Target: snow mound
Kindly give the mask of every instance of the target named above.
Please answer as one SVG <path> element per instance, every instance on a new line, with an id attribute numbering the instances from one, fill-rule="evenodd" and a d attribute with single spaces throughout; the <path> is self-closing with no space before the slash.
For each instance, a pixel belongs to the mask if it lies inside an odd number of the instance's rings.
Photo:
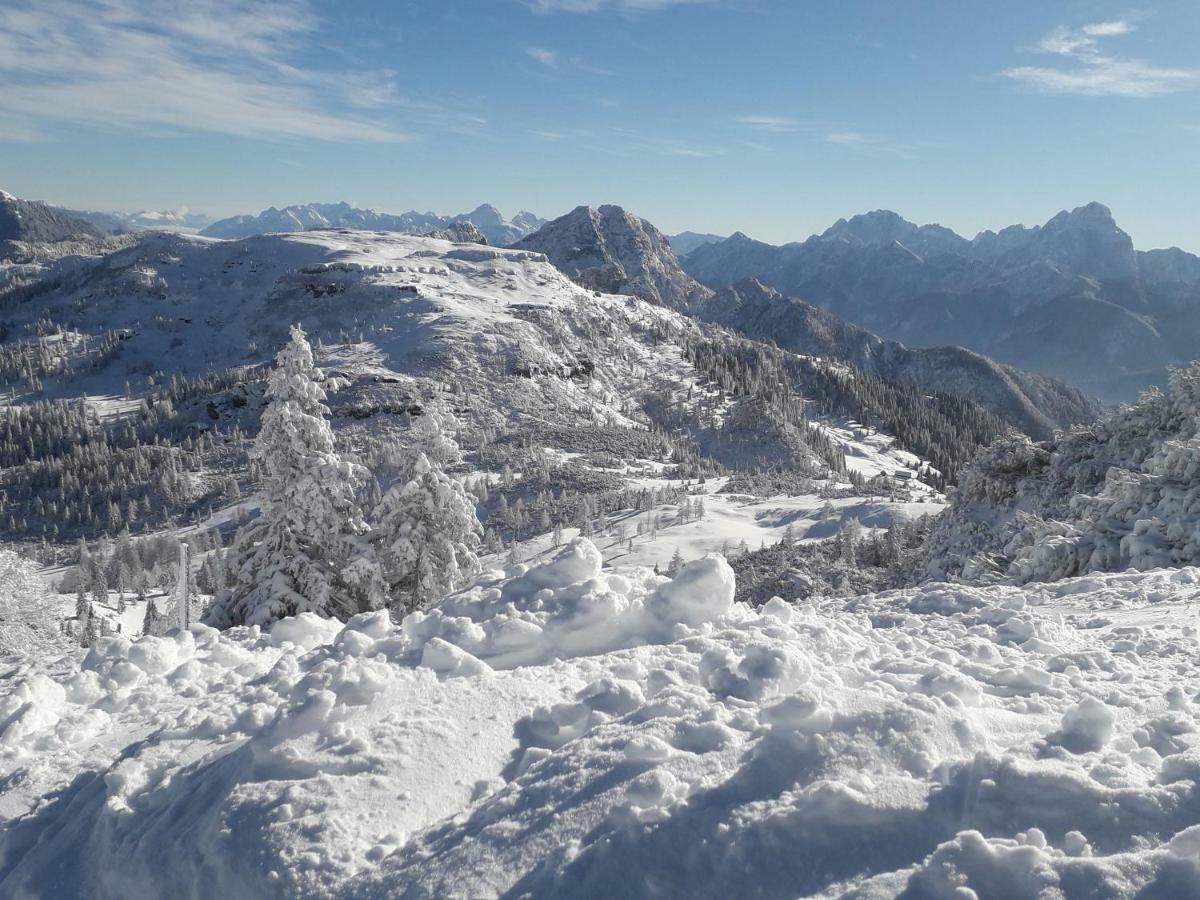
<path id="1" fill-rule="evenodd" d="M 751 882 L 760 896 L 1190 896 L 1200 882 L 1200 762 L 1196 569 L 1092 576 L 1024 587 L 938 585 L 796 606 L 775 598 L 757 611 L 731 602 L 734 578 L 721 558 L 696 560 L 671 581 L 644 569 L 602 571 L 596 547 L 578 539 L 542 565 L 488 573 L 434 610 L 394 623 L 381 613 L 358 616 L 343 627 L 311 616 L 221 633 L 201 626 L 164 638 L 104 639 L 72 669 L 30 660 L 5 675 L 0 738 L 0 895 L 120 897 L 441 896 L 736 896 Z"/>
<path id="2" fill-rule="evenodd" d="M 585 538 L 576 538 L 547 563 L 488 573 L 468 590 L 452 596 L 429 613 L 415 613 L 404 619 L 404 640 L 424 653 L 430 641 L 443 641 L 496 669 L 546 664 L 554 660 L 596 654 L 668 639 L 679 625 L 699 625 L 727 613 L 733 604 L 734 576 L 726 560 L 715 555 L 688 563 L 673 580 L 642 569 L 621 573 L 602 573 L 603 557 L 594 544 Z"/>

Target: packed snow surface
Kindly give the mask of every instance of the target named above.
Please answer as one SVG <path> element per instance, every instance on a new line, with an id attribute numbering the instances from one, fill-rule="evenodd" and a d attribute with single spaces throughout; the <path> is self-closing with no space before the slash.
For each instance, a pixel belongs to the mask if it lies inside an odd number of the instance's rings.
<path id="1" fill-rule="evenodd" d="M 717 555 L 693 561 L 673 581 L 642 568 L 609 570 L 593 543 L 579 538 L 545 563 L 490 572 L 437 607 L 394 624 L 383 611 L 341 624 L 307 615 L 277 623 L 273 631 L 194 629 L 163 638 L 107 638 L 76 661 L 8 657 L 0 698 L 0 895 L 7 897 L 560 896 L 853 896 L 858 897 L 1195 896 L 1200 880 L 1200 744 L 1196 736 L 1198 568 L 1097 575 L 1026 587 L 932 585 L 864 597 L 792 605 L 777 598 L 756 611 L 733 602 L 733 573 Z"/>

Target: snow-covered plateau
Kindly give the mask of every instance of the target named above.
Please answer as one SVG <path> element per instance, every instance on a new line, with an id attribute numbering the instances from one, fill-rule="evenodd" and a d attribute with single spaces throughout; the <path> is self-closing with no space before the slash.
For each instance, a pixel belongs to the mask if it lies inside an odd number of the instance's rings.
<path id="1" fill-rule="evenodd" d="M 105 638 L 73 658 L 6 661 L 0 705 L 0 894 L 9 897 L 470 897 L 507 896 L 1186 897 L 1200 886 L 1200 748 L 1196 739 L 1200 569 L 1090 576 L 1022 587 L 930 585 L 845 600 L 771 601 L 757 611 L 733 602 L 733 572 L 715 555 L 689 563 L 672 581 L 643 568 L 605 569 L 593 543 L 577 538 L 546 563 L 489 571 L 433 609 L 393 624 L 385 610 L 340 623 L 307 615 L 282 621 L 271 630 L 193 628 L 167 637 Z"/>

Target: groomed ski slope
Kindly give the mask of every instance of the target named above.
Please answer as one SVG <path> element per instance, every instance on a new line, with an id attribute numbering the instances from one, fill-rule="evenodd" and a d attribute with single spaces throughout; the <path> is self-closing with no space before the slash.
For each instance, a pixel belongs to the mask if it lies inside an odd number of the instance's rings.
<path id="1" fill-rule="evenodd" d="M 282 622 L 272 631 L 194 629 L 168 638 L 105 639 L 75 668 L 45 659 L 6 661 L 0 711 L 0 897 L 464 897 L 521 896 L 1188 897 L 1200 886 L 1200 747 L 1196 735 L 1198 568 L 1090 576 L 1023 588 L 938 585 L 795 606 L 776 599 L 758 611 L 733 603 L 733 574 L 720 557 L 694 561 L 672 582 L 645 569 L 605 570 L 592 543 L 576 539 L 549 562 L 490 573 L 434 610 L 393 625 L 382 612 L 340 624 L 307 616 Z"/>

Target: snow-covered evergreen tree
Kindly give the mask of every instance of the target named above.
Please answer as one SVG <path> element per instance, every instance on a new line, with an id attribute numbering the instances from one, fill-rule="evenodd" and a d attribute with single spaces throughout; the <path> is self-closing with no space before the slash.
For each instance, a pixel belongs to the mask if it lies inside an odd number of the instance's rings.
<path id="1" fill-rule="evenodd" d="M 396 611 L 418 610 L 434 599 L 450 592 L 479 569 L 477 552 L 483 533 L 472 499 L 461 482 L 448 476 L 420 447 L 442 447 L 442 458 L 452 458 L 458 449 L 451 436 L 440 434 L 440 424 L 430 416 L 422 424 L 422 433 L 414 448 L 414 454 L 405 470 L 407 474 L 386 492 L 375 511 L 375 536 L 386 584 Z"/>
<path id="2" fill-rule="evenodd" d="M 383 601 L 381 574 L 366 534 L 369 529 L 355 500 L 355 488 L 367 475 L 362 467 L 341 459 L 336 450 L 320 370 L 315 366 L 311 347 L 299 326 L 293 326 L 289 343 L 279 353 L 265 392 L 268 404 L 251 454 L 264 471 L 264 499 L 259 517 L 240 528 L 228 561 L 230 585 L 216 597 L 205 616 L 206 623 L 218 627 L 246 624 L 264 625 L 306 611 L 344 619 L 361 612 L 379 608 Z"/>
<path id="3" fill-rule="evenodd" d="M 677 547 L 669 562 L 667 570 L 667 575 L 672 578 L 676 576 L 682 568 L 684 563 L 683 557 L 678 547 Z"/>

